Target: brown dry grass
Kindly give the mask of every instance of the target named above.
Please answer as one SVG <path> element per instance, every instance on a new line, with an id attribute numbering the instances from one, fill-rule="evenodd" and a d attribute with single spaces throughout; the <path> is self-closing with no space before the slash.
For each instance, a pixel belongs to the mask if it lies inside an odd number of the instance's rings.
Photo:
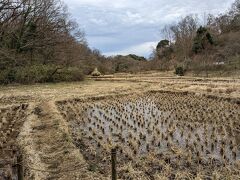
<path id="1" fill-rule="evenodd" d="M 130 161 L 132 162 L 127 164 L 127 160 L 122 161 L 124 157 L 120 150 L 119 161 L 119 173 L 123 179 L 148 179 L 150 175 L 154 175 L 155 179 L 166 177 L 172 177 L 174 173 L 176 179 L 189 179 L 200 178 L 205 179 L 209 177 L 207 176 L 212 176 L 211 172 L 214 167 L 211 163 L 197 166 L 196 162 L 196 158 L 189 158 L 189 152 L 186 152 L 184 149 L 173 146 L 172 145 L 171 150 L 174 154 L 174 156 L 170 153 L 160 158 L 153 154 L 149 153 L 146 159 L 142 159 L 138 156 Z M 75 130 L 71 131 L 74 132 L 73 137 L 79 137 L 79 133 L 82 133 L 79 129 L 81 122 L 87 122 L 87 120 L 83 120 L 85 112 L 87 111 L 83 109 L 89 106 L 94 108 L 94 103 L 96 103 L 98 108 L 102 106 L 103 107 L 110 106 L 113 104 L 110 102 L 126 102 L 141 98 L 141 94 L 134 94 L 134 95 L 114 97 L 110 96 L 105 97 L 101 98 L 87 98 L 87 100 L 81 99 L 74 99 L 74 100 L 58 102 L 59 110 L 62 114 L 65 119 L 69 122 L 69 126 Z M 191 114 L 192 109 L 195 112 L 200 110 L 199 115 L 205 114 L 203 119 L 198 116 L 194 116 L 194 121 L 197 121 L 196 117 L 199 118 L 200 123 L 204 125 L 204 119 L 206 123 L 210 123 L 212 120 L 217 121 L 218 117 L 210 118 L 208 115 L 207 111 L 212 108 L 215 107 L 216 114 L 220 114 L 219 118 L 222 119 L 222 112 L 228 114 L 229 110 L 225 109 L 221 109 L 221 103 L 228 102 L 223 99 L 215 97 L 214 96 L 210 104 L 204 102 L 211 100 L 205 97 L 197 97 L 190 93 L 175 93 L 182 96 L 188 95 L 187 96 L 195 98 L 186 100 L 188 103 L 182 103 L 176 99 L 172 103 L 173 107 L 177 104 L 179 105 L 174 108 L 178 108 L 179 106 L 186 105 L 191 101 L 193 106 L 191 109 L 184 109 L 180 108 L 183 112 L 177 111 L 180 116 L 186 114 Z M 87 137 L 89 136 L 85 134 L 85 140 L 78 142 L 78 138 L 73 138 L 77 140 L 76 146 L 81 148 L 83 143 L 85 145 L 83 152 L 86 157 L 93 157 L 97 155 L 93 153 L 91 154 L 87 149 L 95 149 L 91 147 L 92 141 Z M 105 152 L 111 152 L 110 149 L 103 146 L 102 141 L 99 148 L 103 147 L 104 151 L 98 154 L 96 160 L 100 160 L 97 163 L 94 161 L 89 160 L 90 163 L 98 164 L 103 165 L 104 168 L 110 165 L 99 159 L 102 159 L 101 154 L 106 158 Z M 239 177 L 239 171 L 234 171 L 231 166 L 223 169 L 221 173 L 220 172 L 221 177 L 228 176 L 228 178 Z M 183 162 L 179 160 L 179 164 L 175 166 L 173 159 L 169 165 L 169 160 L 175 157 L 179 157 L 183 158 Z M 119 147 L 124 147 L 123 153 L 127 154 L 131 157 L 133 157 L 131 151 L 124 146 L 124 144 L 120 144 Z M 91 136 L 95 141 L 100 142 L 94 138 L 100 132 L 96 129 L 92 131 L 90 130 L 95 133 Z M 129 142 L 129 147 L 135 149 L 134 142 L 125 140 L 124 142 Z M 158 175 L 153 173 L 155 173 L 153 169 L 158 167 L 162 168 Z M 156 97 L 160 97 L 163 92 L 159 94 L 159 92 L 153 92 Z M 176 94 L 174 93 L 166 92 L 167 96 L 171 99 L 171 94 Z M 190 120 L 185 118 L 187 117 L 182 117 L 183 122 L 187 122 Z M 208 110 L 202 110 L 201 112 L 201 107 L 208 107 Z M 182 165 L 189 160 L 189 166 Z M 233 102 L 234 108 L 229 109 L 236 111 L 236 106 Z M 93 122 L 88 120 L 88 123 L 83 123 L 88 125 Z M 230 123 L 224 119 L 222 123 Z M 120 114 L 124 116 L 124 113 L 119 110 Z M 167 99 L 166 103 L 168 103 L 172 100 Z M 85 133 L 88 128 L 83 128 Z M 132 135 L 136 136 L 133 134 L 128 138 L 132 139 Z M 164 103 L 164 98 L 160 102 Z M 116 118 L 115 123 L 116 121 L 118 125 L 118 120 Z M 212 102 L 215 102 L 215 105 L 213 106 Z M 202 161 L 206 162 L 204 157 Z M 108 117 L 109 113 L 105 113 Z M 84 139 L 80 134 L 81 138 L 79 139 Z M 108 172 L 100 170 L 100 172 Z M 177 118 L 180 120 L 181 116 Z M 174 112 L 170 113 L 174 115 Z M 96 128 L 98 128 L 94 122 Z M 117 132 L 120 132 L 118 128 Z M 106 140 L 106 137 L 102 138 Z M 126 163 L 124 166 L 122 163 Z M 197 169 L 201 167 L 203 169 Z M 229 105 L 232 103 L 230 101 Z M 120 107 L 116 105 L 115 107 Z M 81 115 L 79 118 L 79 113 Z M 234 125 L 237 127 L 239 125 Z M 106 135 L 101 135 L 102 137 Z M 135 135 L 138 136 L 138 133 Z M 78 124 L 78 126 L 74 125 Z M 204 104 L 199 103 L 201 102 Z"/>
<path id="2" fill-rule="evenodd" d="M 114 95 L 164 90 L 169 91 L 184 91 L 192 92 L 198 95 L 205 94 L 235 99 L 239 100 L 240 96 L 240 79 L 234 78 L 214 78 L 180 77 L 171 76 L 172 73 L 167 73 L 149 72 L 151 73 L 134 74 L 120 74 L 102 77 L 85 81 L 86 82 L 72 83 L 46 84 L 32 85 L 0 86 L 0 107 L 6 107 L 12 105 L 25 103 L 29 104 L 28 116 L 20 130 L 18 138 L 18 144 L 22 149 L 24 157 L 24 161 L 27 171 L 26 178 L 31 179 L 44 179 L 48 178 L 65 179 L 93 179 L 102 178 L 100 176 L 88 171 L 86 162 L 79 151 L 75 147 L 72 142 L 68 127 L 66 122 L 60 115 L 55 106 L 55 101 L 67 100 L 77 98 L 96 97 L 110 95 Z M 132 171 L 133 178 L 142 172 L 137 172 L 133 170 L 130 163 L 124 170 Z M 164 179 L 164 174 L 171 170 L 166 166 L 162 174 L 156 175 L 155 179 Z M 177 179 L 189 176 L 188 172 L 183 171 L 176 174 Z M 197 178 L 201 178 L 201 174 L 198 174 Z M 36 107 L 38 112 L 41 114 L 36 113 Z M 217 178 L 218 172 L 215 173 Z M 191 179 L 192 177 L 187 178 Z"/>

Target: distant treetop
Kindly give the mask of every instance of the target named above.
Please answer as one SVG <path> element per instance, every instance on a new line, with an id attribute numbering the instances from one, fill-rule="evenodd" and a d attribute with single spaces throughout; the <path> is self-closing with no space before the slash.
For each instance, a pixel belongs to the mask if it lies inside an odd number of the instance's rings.
<path id="1" fill-rule="evenodd" d="M 166 40 L 162 40 L 158 43 L 157 48 L 157 49 L 166 47 L 170 45 L 170 41 L 165 39 Z"/>
<path id="2" fill-rule="evenodd" d="M 138 56 L 134 54 L 130 54 L 127 56 L 135 60 L 142 61 L 146 61 L 146 58 L 142 56 Z"/>

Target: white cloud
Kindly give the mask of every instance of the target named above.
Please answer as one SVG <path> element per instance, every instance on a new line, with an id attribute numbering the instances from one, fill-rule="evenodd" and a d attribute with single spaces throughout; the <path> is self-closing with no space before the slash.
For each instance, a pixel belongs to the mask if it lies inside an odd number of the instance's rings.
<path id="1" fill-rule="evenodd" d="M 189 14 L 199 14 L 200 19 L 205 14 L 211 13 L 216 14 L 226 11 L 235 0 L 203 0 L 199 1 L 195 0 L 63 0 L 69 7 L 70 12 L 80 25 L 86 31 L 87 37 L 90 47 L 94 47 L 100 49 L 103 53 L 107 54 L 110 52 L 116 52 L 123 53 L 131 51 L 143 54 L 142 52 L 149 53 L 146 49 L 146 42 L 152 42 L 159 41 L 161 37 L 159 32 L 162 27 L 167 24 L 171 24 L 183 17 Z"/>
<path id="2" fill-rule="evenodd" d="M 105 7 L 118 8 L 122 8 L 127 7 L 132 3 L 129 3 L 129 0 L 114 0 L 116 1 L 108 0 L 66 0 L 64 1 L 72 7 L 77 6 L 75 5 L 82 6 L 91 6 L 100 7 L 107 8 Z"/>
<path id="3" fill-rule="evenodd" d="M 103 26 L 107 25 L 107 22 L 102 20 L 103 19 L 91 18 L 92 19 L 88 20 L 94 24 L 101 26 Z"/>
<path id="4" fill-rule="evenodd" d="M 143 42 L 145 43 L 135 45 L 119 51 L 116 51 L 104 53 L 104 55 L 109 56 L 116 55 L 120 55 L 118 54 L 122 55 L 135 54 L 139 55 L 144 56 L 147 54 L 150 54 L 152 51 L 156 46 L 158 42 Z"/>

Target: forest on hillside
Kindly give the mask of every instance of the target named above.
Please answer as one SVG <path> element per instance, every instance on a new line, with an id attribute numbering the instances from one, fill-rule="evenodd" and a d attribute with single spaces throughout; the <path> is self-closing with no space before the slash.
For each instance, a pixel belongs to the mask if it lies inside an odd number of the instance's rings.
<path id="1" fill-rule="evenodd" d="M 72 20 L 66 6 L 61 0 L 2 0 L 0 3 L 0 84 L 19 83 L 33 83 L 83 80 L 85 75 L 90 74 L 96 66 L 102 74 L 107 74 L 119 72 L 129 72 L 134 73 L 142 71 L 155 70 L 171 70 L 178 69 L 182 73 L 188 71 L 192 71 L 197 75 L 203 72 L 207 75 L 209 71 L 235 72 L 240 70 L 240 0 L 236 0 L 228 12 L 215 16 L 209 14 L 203 24 L 196 15 L 190 15 L 181 19 L 178 23 L 164 26 L 161 31 L 164 38 L 159 43 L 149 59 L 132 54 L 125 56 L 120 55 L 112 57 L 104 57 L 99 50 L 89 48 L 85 34 L 74 20 Z"/>
<path id="2" fill-rule="evenodd" d="M 66 6 L 59 0 L 4 0 L 0 2 L 0 82 L 5 84 L 14 82 L 21 83 L 51 82 L 56 81 L 67 81 L 82 80 L 84 74 L 87 74 L 92 71 L 93 65 L 96 66 L 100 63 L 102 58 L 97 50 L 92 50 L 88 47 L 84 32 L 79 27 L 77 23 L 71 19 Z"/>
<path id="3" fill-rule="evenodd" d="M 209 73 L 215 72 L 219 75 L 230 76 L 240 72 L 240 0 L 236 0 L 228 11 L 217 16 L 209 14 L 202 20 L 196 15 L 188 15 L 175 24 L 169 24 L 162 28 L 161 29 L 161 35 L 164 37 L 159 42 L 148 61 L 130 61 L 124 62 L 119 60 L 119 57 L 115 57 L 114 59 L 121 68 L 120 70 L 127 72 L 135 72 L 147 70 L 163 70 L 161 71 L 176 70 L 177 74 L 182 75 L 186 72 L 190 72 L 194 75 L 208 76 Z"/>
<path id="4" fill-rule="evenodd" d="M 210 14 L 201 22 L 197 15 L 190 15 L 184 18 L 176 24 L 165 26 L 162 30 L 162 35 L 166 38 L 159 42 L 152 56 L 153 64 L 157 63 L 159 68 L 163 70 L 169 70 L 173 68 L 182 67 L 184 71 L 193 71 L 197 74 L 203 72 L 207 75 L 209 71 L 233 72 L 233 73 L 240 70 L 240 1 L 236 0 L 232 5 L 229 11 L 216 17 Z"/>

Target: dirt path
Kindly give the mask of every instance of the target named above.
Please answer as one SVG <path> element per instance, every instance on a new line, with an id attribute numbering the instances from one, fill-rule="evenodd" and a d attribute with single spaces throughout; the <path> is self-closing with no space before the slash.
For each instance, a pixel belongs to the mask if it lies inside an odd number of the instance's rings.
<path id="1" fill-rule="evenodd" d="M 31 114 L 25 122 L 21 131 L 19 138 L 20 146 L 25 148 L 23 150 L 25 155 L 24 159 L 24 165 L 26 165 L 27 175 L 31 179 L 101 179 L 101 177 L 95 175 L 87 170 L 88 166 L 83 157 L 79 152 L 79 150 L 75 148 L 69 135 L 68 128 L 66 123 L 59 114 L 57 110 L 53 101 L 38 104 L 35 106 L 31 105 L 32 110 Z"/>
<path id="2" fill-rule="evenodd" d="M 55 104 L 55 100 L 79 98 L 93 96 L 102 96 L 109 94 L 128 93 L 138 89 L 142 89 L 143 85 L 138 83 L 131 84 L 127 83 L 114 83 L 110 82 L 106 83 L 89 81 L 91 82 L 76 83 L 74 84 L 70 83 L 51 85 L 18 86 L 6 87 L 8 86 L 0 88 L 0 107 L 6 108 L 16 104 L 26 103 L 29 105 L 26 118 L 24 118 L 24 122 L 18 129 L 20 133 L 18 136 L 17 142 L 22 150 L 23 158 L 23 165 L 25 169 L 25 177 L 28 179 L 96 179 L 107 179 L 88 170 L 89 166 L 84 159 L 82 155 L 72 142 L 70 135 L 69 135 L 67 123 L 62 117 L 56 108 Z"/>

